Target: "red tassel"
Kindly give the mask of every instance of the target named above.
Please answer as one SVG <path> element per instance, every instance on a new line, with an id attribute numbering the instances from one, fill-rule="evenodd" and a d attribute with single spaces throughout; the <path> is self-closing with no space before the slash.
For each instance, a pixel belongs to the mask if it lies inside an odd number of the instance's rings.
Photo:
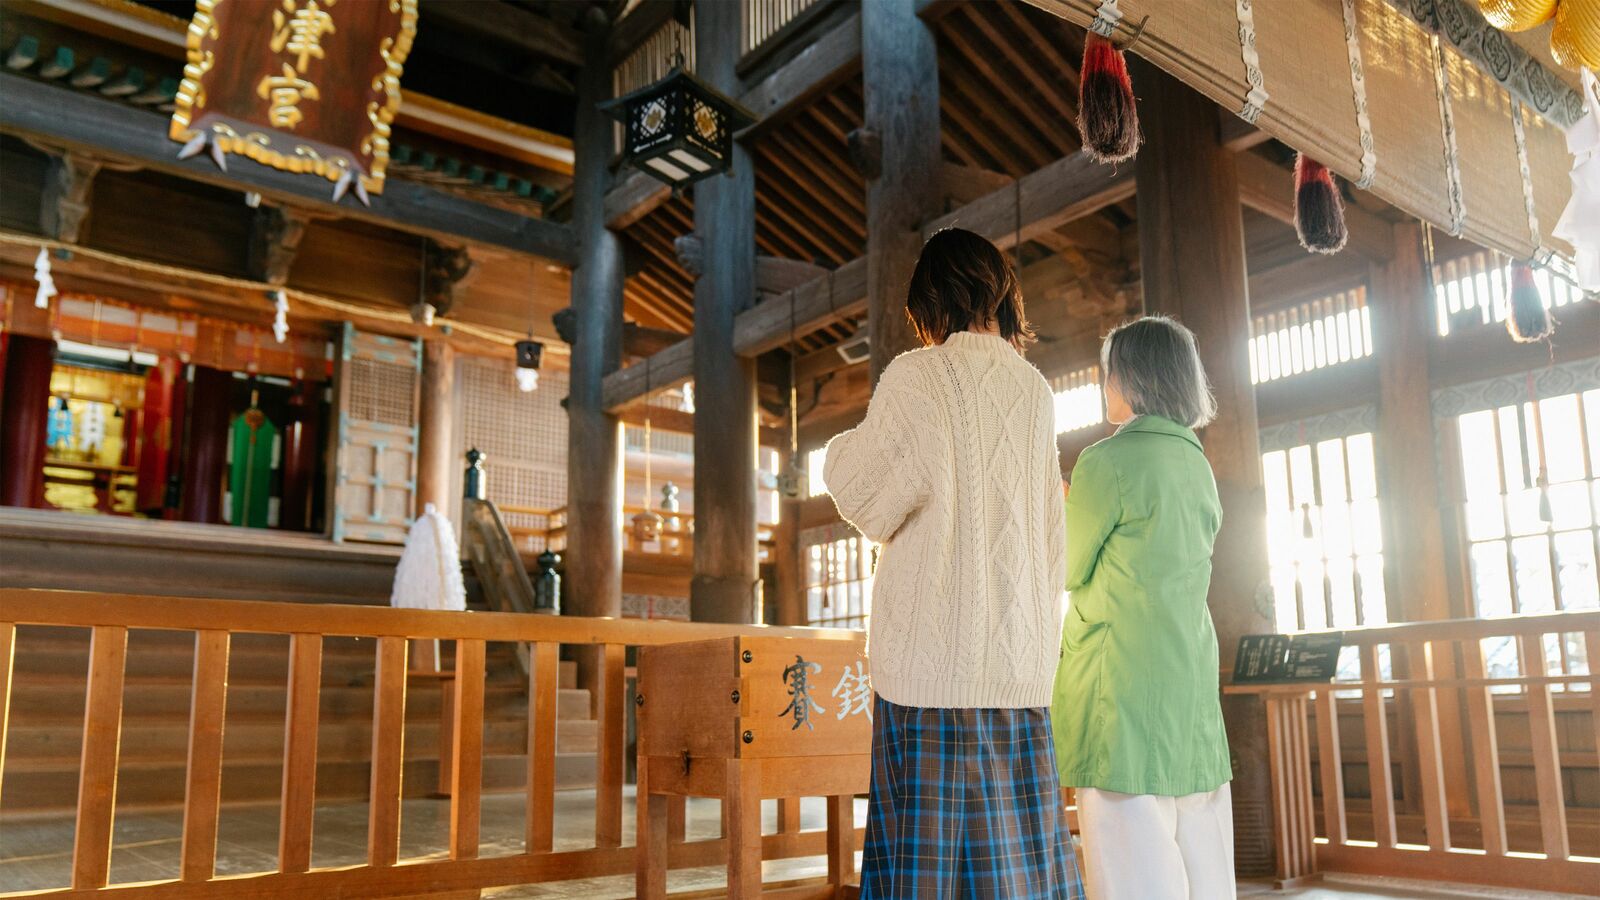
<path id="1" fill-rule="evenodd" d="M 1332 175 L 1326 167 L 1302 152 L 1297 157 L 1295 168 L 1296 201 L 1295 206 L 1295 225 L 1301 243 L 1309 251 L 1327 254 L 1336 253 L 1344 247 L 1348 236 L 1344 216 L 1343 202 Z"/>
<path id="2" fill-rule="evenodd" d="M 1141 141 L 1135 100 L 1123 53 L 1106 38 L 1090 31 L 1086 38 L 1083 63 L 1081 67 L 1078 125 L 1085 150 L 1098 162 L 1110 164 L 1127 160 L 1135 155 Z"/>
<path id="3" fill-rule="evenodd" d="M 1524 262 L 1514 262 L 1511 268 L 1510 312 L 1506 321 L 1507 329 L 1513 340 L 1520 343 L 1535 342 L 1548 338 L 1553 332 L 1554 325 L 1535 282 L 1532 268 Z"/>

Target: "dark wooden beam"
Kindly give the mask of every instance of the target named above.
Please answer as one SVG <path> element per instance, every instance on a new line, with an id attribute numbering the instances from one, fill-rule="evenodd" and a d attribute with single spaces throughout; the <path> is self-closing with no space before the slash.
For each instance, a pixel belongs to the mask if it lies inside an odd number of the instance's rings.
<path id="1" fill-rule="evenodd" d="M 607 226 L 616 230 L 626 229 L 672 198 L 670 186 L 643 172 L 632 168 L 620 173 L 615 185 L 606 193 L 604 200 L 605 217 Z"/>
<path id="2" fill-rule="evenodd" d="M 1225 523 L 1214 545 L 1214 571 L 1207 597 L 1223 660 L 1229 660 L 1240 636 L 1273 630 L 1272 617 L 1255 600 L 1268 575 L 1262 549 L 1266 544 L 1266 513 L 1256 408 L 1247 355 L 1250 327 L 1245 247 L 1235 154 L 1220 143 L 1214 103 L 1156 67 L 1136 58 L 1129 61 L 1140 95 L 1144 142 L 1133 165 L 1139 186 L 1136 198 L 1142 284 L 1146 313 L 1173 315 L 1195 332 L 1200 356 L 1217 398 L 1218 416 L 1200 434 L 1215 477 Z M 1245 825 L 1236 847 L 1236 866 L 1243 875 L 1270 872 L 1274 857 L 1272 832 L 1249 825 L 1271 818 L 1266 726 L 1261 704 L 1245 698 L 1224 698 L 1223 707 L 1235 775 L 1233 786 L 1236 822 Z"/>
<path id="3" fill-rule="evenodd" d="M 370 209 L 350 198 L 339 204 L 331 203 L 331 184 L 321 179 L 285 172 L 232 156 L 229 171 L 224 172 L 205 154 L 181 161 L 175 157 L 180 146 L 167 137 L 167 116 L 12 74 L 0 74 L 0 130 L 64 149 L 88 151 L 111 160 L 130 163 L 243 192 L 256 192 L 273 201 L 447 240 L 500 247 L 571 265 L 575 250 L 572 228 L 564 224 L 535 218 L 449 194 L 435 188 L 396 177 L 388 178 L 382 195 L 372 195 Z"/>
<path id="4" fill-rule="evenodd" d="M 431 22 L 488 40 L 508 44 L 537 56 L 574 66 L 582 65 L 582 37 L 574 28 L 500 0 L 452 0 L 425 4 L 424 13 Z"/>
<path id="5" fill-rule="evenodd" d="M 937 42 L 930 25 L 917 17 L 914 0 L 880 0 L 862 6 L 861 24 L 864 130 L 875 136 L 880 148 L 879 173 L 867 183 L 868 318 L 873 338 L 871 348 L 871 376 L 873 384 L 896 355 L 916 345 L 916 339 L 904 311 L 905 293 L 926 232 L 919 229 L 943 202 L 936 188 L 941 167 L 940 80 Z"/>
<path id="6" fill-rule="evenodd" d="M 753 622 L 759 615 L 754 602 L 759 576 L 757 553 L 757 497 L 754 464 L 757 454 L 757 381 L 755 359 L 739 356 L 733 341 L 736 317 L 754 302 L 756 293 L 755 200 L 755 164 L 741 142 L 734 143 L 729 174 L 700 182 L 695 189 L 695 232 L 702 248 L 703 272 L 695 283 L 694 330 L 691 339 L 696 388 L 694 430 L 695 535 L 690 593 L 691 616 L 697 621 Z M 696 73 L 716 90 L 733 94 L 740 85 L 737 68 L 745 4 L 714 0 L 695 0 Z"/>
<path id="7" fill-rule="evenodd" d="M 758 291 L 769 294 L 781 294 L 827 275 L 829 270 L 813 262 L 762 255 L 757 255 L 755 265 L 755 284 Z"/>
<path id="8" fill-rule="evenodd" d="M 925 225 L 921 233 L 926 237 L 943 228 L 961 227 L 985 236 L 1003 249 L 1016 245 L 1019 235 L 1023 241 L 1135 195 L 1135 180 L 1132 166 L 1116 168 L 1099 164 L 1080 151 L 1021 178 L 1019 182 L 990 192 L 954 212 L 938 217 Z"/>

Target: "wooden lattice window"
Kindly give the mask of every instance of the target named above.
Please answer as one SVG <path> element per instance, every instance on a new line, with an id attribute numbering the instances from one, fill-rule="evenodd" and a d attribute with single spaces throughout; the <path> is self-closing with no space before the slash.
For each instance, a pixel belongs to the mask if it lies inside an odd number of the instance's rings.
<path id="1" fill-rule="evenodd" d="M 1052 379 L 1051 387 L 1054 394 L 1055 432 L 1060 434 L 1093 426 L 1105 421 L 1104 401 L 1098 377 L 1099 371 L 1097 367 L 1086 367 Z"/>
<path id="2" fill-rule="evenodd" d="M 801 537 L 805 562 L 806 625 L 822 627 L 865 628 L 870 615 L 870 602 L 877 551 L 875 546 L 846 525 L 840 524 L 809 530 Z"/>
<path id="3" fill-rule="evenodd" d="M 1434 265 L 1435 305 L 1438 335 L 1445 336 L 1475 326 L 1504 323 L 1509 311 L 1509 259 L 1494 251 L 1481 251 Z M 1571 283 L 1545 267 L 1534 270 L 1534 280 L 1547 309 L 1559 309 L 1582 301 L 1585 295 Z M 1600 294 L 1591 294 L 1593 298 L 1600 299 Z"/>
<path id="4" fill-rule="evenodd" d="M 516 389 L 509 360 L 461 357 L 457 371 L 461 401 L 463 447 L 475 447 L 485 454 L 487 498 L 495 503 L 521 550 L 536 551 L 544 549 L 544 534 L 550 526 L 548 512 L 567 503 L 567 417 L 559 402 L 568 392 L 568 377 L 565 371 L 548 369 L 542 373 L 540 389 L 527 393 Z"/>
<path id="5" fill-rule="evenodd" d="M 1372 355 L 1372 333 L 1365 286 L 1357 286 L 1322 298 L 1306 301 L 1284 309 L 1254 317 L 1249 352 L 1252 383 L 1260 384 Z"/>

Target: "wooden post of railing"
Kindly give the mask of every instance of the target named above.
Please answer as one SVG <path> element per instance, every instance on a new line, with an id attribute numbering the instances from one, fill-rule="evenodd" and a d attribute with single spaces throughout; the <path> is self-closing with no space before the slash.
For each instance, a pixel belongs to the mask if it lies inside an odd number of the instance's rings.
<path id="1" fill-rule="evenodd" d="M 1435 677 L 1432 643 L 1425 641 L 1406 645 L 1409 678 L 1427 684 L 1411 691 L 1411 711 L 1414 719 L 1423 816 L 1427 843 L 1432 850 L 1443 852 L 1450 848 L 1449 816 L 1445 786 L 1445 775 L 1439 724 L 1439 707 L 1436 688 L 1431 685 Z"/>
<path id="2" fill-rule="evenodd" d="M 622 815 L 622 793 L 624 742 L 625 645 L 607 644 L 603 647 L 599 698 L 596 706 L 599 716 L 595 816 L 596 847 L 616 847 L 621 845 Z"/>
<path id="3" fill-rule="evenodd" d="M 461 639 L 456 641 L 456 672 L 454 698 L 453 747 L 453 763 L 450 816 L 450 855 L 452 859 L 476 859 L 479 845 L 485 663 L 485 641 L 478 639 Z"/>
<path id="4" fill-rule="evenodd" d="M 205 881 L 212 877 L 215 869 L 224 727 L 230 645 L 230 633 L 220 630 L 207 630 L 196 633 L 180 860 L 181 878 L 185 881 Z"/>
<path id="5" fill-rule="evenodd" d="M 1545 853 L 1551 860 L 1566 860 L 1571 853 L 1565 822 L 1564 799 L 1551 693 L 1548 681 L 1536 681 L 1546 675 L 1543 634 L 1522 634 L 1519 639 L 1524 677 L 1528 679 L 1526 694 L 1530 734 L 1530 744 L 1538 799 L 1542 844 Z"/>
<path id="6" fill-rule="evenodd" d="M 1594 733 L 1595 746 L 1600 752 L 1600 676 L 1589 682 L 1590 714 L 1591 726 Z M 1584 632 L 1585 647 L 1590 673 L 1599 676 L 1600 662 L 1600 630 Z M 0 708 L 0 738 L 3 738 L 4 728 L 3 720 L 4 710 Z M 0 763 L 3 763 L 3 741 L 0 741 Z"/>
<path id="7" fill-rule="evenodd" d="M 557 706 L 559 674 L 559 644 L 542 642 L 533 645 L 530 672 L 528 724 L 528 789 L 525 843 L 528 853 L 549 852 L 553 850 L 553 833 Z"/>
<path id="8" fill-rule="evenodd" d="M 71 886 L 76 890 L 98 889 L 107 885 L 110 862 L 127 644 L 127 628 L 120 626 L 95 626 L 92 630 L 85 717 L 75 829 Z"/>
<path id="9" fill-rule="evenodd" d="M 297 633 L 291 635 L 287 709 L 279 840 L 279 870 L 288 873 L 307 871 L 310 866 L 314 808 L 321 672 L 322 638 L 321 634 Z"/>
<path id="10" fill-rule="evenodd" d="M 1323 797 L 1324 828 L 1329 845 L 1335 848 L 1345 843 L 1348 837 L 1337 703 L 1333 689 L 1329 687 L 1317 690 L 1318 752 L 1320 775 Z"/>
<path id="11" fill-rule="evenodd" d="M 368 866 L 392 866 L 398 861 L 403 774 L 405 711 L 408 675 L 406 638 L 379 637 L 377 650 L 372 739 L 368 837 Z"/>
<path id="12" fill-rule="evenodd" d="M 850 795 L 827 796 L 828 882 L 840 888 L 851 880 L 854 870 L 854 797 Z M 798 832 L 798 802 L 796 801 L 795 827 Z"/>
<path id="13" fill-rule="evenodd" d="M 1365 729 L 1366 753 L 1375 841 L 1380 849 L 1393 847 L 1396 840 L 1394 797 L 1392 790 L 1387 718 L 1376 643 L 1361 646 L 1362 705 Z"/>
<path id="14" fill-rule="evenodd" d="M 1495 718 L 1494 695 L 1491 686 L 1466 688 L 1467 706 L 1479 814 L 1484 852 L 1490 856 L 1504 856 L 1508 849 Z M 1464 671 L 1468 679 L 1484 679 L 1486 675 L 1481 641 L 1476 640 L 1463 641 Z"/>
<path id="15" fill-rule="evenodd" d="M 801 829 L 801 798 L 784 798 L 777 801 L 778 821 L 778 831 L 785 834 L 798 833 Z"/>
<path id="16" fill-rule="evenodd" d="M 5 765 L 5 752 L 8 727 L 8 718 L 11 689 L 11 676 L 13 664 L 15 637 L 15 625 L 10 623 L 0 623 L 0 786 L 3 786 L 3 777 Z"/>
<path id="17" fill-rule="evenodd" d="M 1315 874 L 1314 838 L 1315 834 L 1311 792 L 1309 743 L 1307 736 L 1307 704 L 1305 693 L 1268 694 L 1265 698 L 1269 746 L 1269 764 L 1275 812 L 1275 844 L 1278 885 L 1286 888 Z"/>

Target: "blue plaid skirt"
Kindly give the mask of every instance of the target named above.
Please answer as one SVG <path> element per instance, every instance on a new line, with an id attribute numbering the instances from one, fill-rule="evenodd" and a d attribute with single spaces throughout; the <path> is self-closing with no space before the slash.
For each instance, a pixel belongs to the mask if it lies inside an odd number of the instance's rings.
<path id="1" fill-rule="evenodd" d="M 946 709 L 897 706 L 879 697 L 874 707 L 870 803 L 861 874 L 861 900 L 952 900 L 970 898 L 1081 898 L 1085 895 L 1075 862 L 1058 783 L 1048 709 Z"/>

